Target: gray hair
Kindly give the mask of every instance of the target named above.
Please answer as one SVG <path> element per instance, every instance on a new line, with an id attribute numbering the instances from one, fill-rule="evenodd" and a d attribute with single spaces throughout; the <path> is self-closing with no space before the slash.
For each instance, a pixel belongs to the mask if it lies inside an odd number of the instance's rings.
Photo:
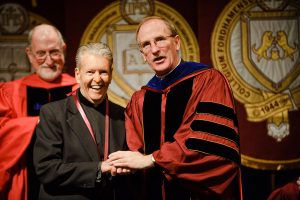
<path id="1" fill-rule="evenodd" d="M 65 45 L 65 42 L 61 33 L 56 27 L 48 24 L 41 24 L 34 27 L 34 28 L 29 31 L 28 36 L 28 46 L 31 47 L 32 41 L 32 37 L 35 31 L 38 29 L 42 28 L 43 26 L 48 28 L 52 28 L 57 34 L 62 46 Z"/>
<path id="2" fill-rule="evenodd" d="M 109 47 L 105 44 L 101 42 L 97 42 L 99 43 L 91 43 L 85 44 L 79 47 L 77 51 L 75 61 L 76 59 L 76 66 L 78 69 L 80 68 L 81 60 L 82 57 L 86 52 L 90 54 L 98 56 L 103 57 L 109 60 L 110 64 L 110 68 L 112 69 L 113 60 L 113 56 L 111 51 Z"/>
<path id="3" fill-rule="evenodd" d="M 163 21 L 165 25 L 166 25 L 168 29 L 171 33 L 171 36 L 175 36 L 179 34 L 178 33 L 176 29 L 174 24 L 164 18 L 157 16 L 151 16 L 143 18 L 141 22 L 140 22 L 136 31 L 136 38 L 137 42 L 139 42 L 137 36 L 138 38 L 138 34 L 142 25 L 146 22 L 154 19 Z"/>

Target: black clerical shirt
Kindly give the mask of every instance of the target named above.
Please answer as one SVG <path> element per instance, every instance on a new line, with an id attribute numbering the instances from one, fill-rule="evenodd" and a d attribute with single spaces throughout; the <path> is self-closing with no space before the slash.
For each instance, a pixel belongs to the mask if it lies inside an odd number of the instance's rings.
<path id="1" fill-rule="evenodd" d="M 106 107 L 106 103 L 105 98 L 102 103 L 97 106 L 96 106 L 85 98 L 81 93 L 79 89 L 78 93 L 78 98 L 83 109 L 91 125 L 94 132 L 97 144 L 98 149 L 102 161 L 104 154 L 104 143 L 105 137 L 104 139 L 105 133 L 105 121 Z"/>

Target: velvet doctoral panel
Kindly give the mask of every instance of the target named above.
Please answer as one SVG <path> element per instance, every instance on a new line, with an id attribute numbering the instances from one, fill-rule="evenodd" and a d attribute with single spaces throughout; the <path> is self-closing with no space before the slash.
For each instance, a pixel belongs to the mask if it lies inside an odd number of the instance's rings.
<path id="1" fill-rule="evenodd" d="M 145 183 L 140 190 L 145 199 L 200 199 L 240 199 L 240 174 L 239 163 L 240 163 L 238 130 L 233 98 L 228 82 L 222 74 L 216 70 L 207 68 L 199 64 L 190 62 L 181 64 L 171 73 L 172 78 L 161 81 L 154 77 L 148 84 L 134 94 L 126 109 L 126 130 L 128 146 L 131 150 L 153 155 L 157 167 L 146 170 L 140 177 Z"/>

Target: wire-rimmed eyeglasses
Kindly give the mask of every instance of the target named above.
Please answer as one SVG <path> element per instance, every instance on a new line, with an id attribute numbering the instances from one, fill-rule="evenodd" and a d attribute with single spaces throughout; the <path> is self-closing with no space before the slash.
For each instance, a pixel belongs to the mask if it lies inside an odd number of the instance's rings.
<path id="1" fill-rule="evenodd" d="M 152 42 L 150 41 L 146 41 L 139 43 L 139 47 L 142 52 L 144 53 L 148 53 L 151 49 L 153 46 L 154 45 L 159 48 L 161 48 L 165 47 L 168 43 L 168 38 L 172 38 L 176 36 L 174 35 L 170 35 L 166 36 L 159 36 L 154 38 Z"/>
<path id="2" fill-rule="evenodd" d="M 61 58 L 62 54 L 63 54 L 62 51 L 61 51 L 57 49 L 53 49 L 55 50 L 47 51 L 39 51 L 35 52 L 35 53 L 31 51 L 32 55 L 36 58 L 37 61 L 41 63 L 41 62 L 45 62 L 45 61 L 48 55 L 52 60 L 56 60 L 60 58 Z"/>

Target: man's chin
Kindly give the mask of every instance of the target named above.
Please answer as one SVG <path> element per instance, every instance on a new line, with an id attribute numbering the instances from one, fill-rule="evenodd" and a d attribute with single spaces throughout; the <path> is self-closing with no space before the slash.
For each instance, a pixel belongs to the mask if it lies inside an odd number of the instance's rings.
<path id="1" fill-rule="evenodd" d="M 47 74 L 45 75 L 41 74 L 39 75 L 41 79 L 45 80 L 43 81 L 51 82 L 55 81 L 61 74 L 60 73 L 56 73 L 51 75 Z"/>
<path id="2" fill-rule="evenodd" d="M 92 102 L 93 100 L 94 104 L 98 104 L 97 105 L 101 103 L 102 103 L 102 102 L 104 98 L 105 97 L 101 94 L 102 95 L 93 95 L 92 98 Z"/>

